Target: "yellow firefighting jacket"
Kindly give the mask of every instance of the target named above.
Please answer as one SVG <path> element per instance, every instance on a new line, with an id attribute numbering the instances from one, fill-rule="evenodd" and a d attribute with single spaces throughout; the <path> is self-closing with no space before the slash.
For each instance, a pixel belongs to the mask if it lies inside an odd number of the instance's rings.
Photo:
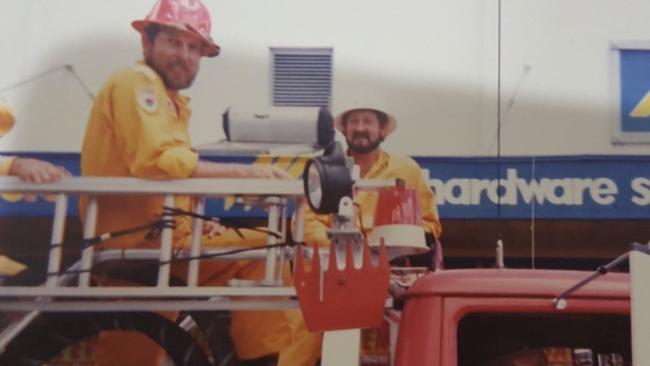
<path id="1" fill-rule="evenodd" d="M 6 133 L 11 129 L 14 124 L 15 120 L 13 109 L 6 103 L 0 100 L 0 137 Z M 0 175 L 8 175 L 15 157 L 4 156 L 0 156 Z"/>
<path id="2" fill-rule="evenodd" d="M 424 178 L 420 167 L 413 159 L 406 157 L 391 155 L 382 150 L 377 160 L 362 179 L 391 179 L 400 178 L 404 180 L 406 187 L 415 189 L 418 196 L 425 231 L 433 233 L 436 238 L 440 237 L 442 230 L 436 205 L 435 195 Z M 305 203 L 304 234 L 304 239 L 307 244 L 325 246 L 329 244 L 325 231 L 332 226 L 332 216 L 315 214 Z M 359 227 L 364 229 L 368 235 L 374 226 L 374 216 L 378 193 L 374 191 L 360 191 L 354 199 L 363 221 Z"/>
<path id="3" fill-rule="evenodd" d="M 0 156 L 0 176 L 3 176 L 8 175 L 12 165 L 15 158 L 16 157 L 10 156 Z"/>
<path id="4" fill-rule="evenodd" d="M 146 65 L 139 63 L 129 69 L 120 71 L 113 75 L 98 94 L 89 118 L 81 153 L 81 173 L 85 176 L 135 177 L 153 179 L 188 178 L 196 167 L 199 155 L 190 147 L 188 128 L 190 113 L 188 98 L 176 92 L 168 91 L 160 77 Z M 158 196 L 127 197 L 123 196 L 98 197 L 99 213 L 97 227 L 97 234 L 148 224 L 160 218 L 164 197 Z M 157 242 L 144 242 L 140 234 L 119 239 L 119 247 L 146 246 L 157 246 Z M 179 219 L 174 237 L 186 236 L 190 231 L 189 220 Z M 176 208 L 189 208 L 189 198 L 176 198 Z M 82 219 L 85 214 L 85 199 L 81 199 Z M 115 246 L 109 241 L 106 246 Z"/>

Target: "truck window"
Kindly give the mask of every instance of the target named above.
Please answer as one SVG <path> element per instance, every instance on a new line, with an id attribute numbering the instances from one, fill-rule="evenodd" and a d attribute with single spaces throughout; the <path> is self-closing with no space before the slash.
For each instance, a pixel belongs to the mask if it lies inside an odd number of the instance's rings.
<path id="1" fill-rule="evenodd" d="M 574 358 L 585 358 L 583 362 L 575 365 L 599 365 L 597 357 L 601 357 L 601 364 L 631 366 L 630 320 L 628 315 L 610 314 L 509 314 L 477 313 L 465 316 L 459 323 L 457 337 L 458 366 L 507 366 L 511 365 L 544 366 L 552 363 L 548 360 L 555 358 L 553 365 L 565 365 L 559 361 L 566 358 L 569 353 Z M 591 353 L 592 363 L 588 363 L 588 353 Z M 566 362 L 567 366 L 575 364 Z"/>

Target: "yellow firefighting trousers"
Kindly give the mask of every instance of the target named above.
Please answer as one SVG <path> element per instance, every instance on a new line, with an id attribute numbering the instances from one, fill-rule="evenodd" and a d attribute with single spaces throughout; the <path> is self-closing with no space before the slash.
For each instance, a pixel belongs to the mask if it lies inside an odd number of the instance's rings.
<path id="1" fill-rule="evenodd" d="M 233 311 L 231 321 L 231 336 L 238 358 L 243 360 L 272 355 L 278 355 L 278 366 L 314 366 L 320 356 L 321 346 L 321 334 L 307 331 L 301 312 L 297 310 L 275 310 L 271 311 Z M 164 351 L 146 336 L 134 332 L 118 331 L 110 331 L 99 334 L 95 354 L 96 366 L 158 366 L 164 358 Z M 265 269 L 264 261 L 240 260 L 236 261 L 202 262 L 200 266 L 199 284 L 203 286 L 223 286 L 232 278 L 256 280 L 264 278 Z M 267 237 L 263 234 L 246 231 L 246 239 L 242 240 L 236 233 L 229 231 L 222 235 L 204 240 L 204 247 L 246 247 L 264 245 Z M 187 265 L 175 265 L 171 273 L 185 279 L 187 272 Z M 117 281 L 105 278 L 98 281 L 101 285 L 125 285 Z M 285 265 L 285 278 L 290 284 L 289 267 Z M 162 314 L 172 320 L 178 315 L 171 312 Z"/>

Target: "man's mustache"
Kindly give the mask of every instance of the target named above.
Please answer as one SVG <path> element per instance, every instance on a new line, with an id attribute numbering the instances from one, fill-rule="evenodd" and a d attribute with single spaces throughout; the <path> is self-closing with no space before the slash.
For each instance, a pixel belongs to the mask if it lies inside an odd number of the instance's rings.
<path id="1" fill-rule="evenodd" d="M 189 67 L 186 63 L 182 62 L 174 62 L 173 64 L 172 62 L 172 67 L 178 67 L 182 69 L 186 72 L 189 72 Z"/>
<path id="2" fill-rule="evenodd" d="M 359 138 L 365 138 L 369 140 L 370 138 L 369 134 L 364 132 L 353 132 L 352 137 L 352 139 Z"/>

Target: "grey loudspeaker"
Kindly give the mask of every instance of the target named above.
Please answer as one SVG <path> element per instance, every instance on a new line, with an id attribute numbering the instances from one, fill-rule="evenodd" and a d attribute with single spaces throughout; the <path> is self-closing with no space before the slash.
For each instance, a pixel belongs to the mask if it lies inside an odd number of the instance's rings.
<path id="1" fill-rule="evenodd" d="M 228 141 L 235 142 L 292 143 L 299 144 L 305 144 L 324 147 L 330 144 L 334 138 L 333 116 L 326 108 L 312 107 L 278 107 L 253 109 L 251 108 L 231 107 L 223 115 L 223 128 Z"/>

